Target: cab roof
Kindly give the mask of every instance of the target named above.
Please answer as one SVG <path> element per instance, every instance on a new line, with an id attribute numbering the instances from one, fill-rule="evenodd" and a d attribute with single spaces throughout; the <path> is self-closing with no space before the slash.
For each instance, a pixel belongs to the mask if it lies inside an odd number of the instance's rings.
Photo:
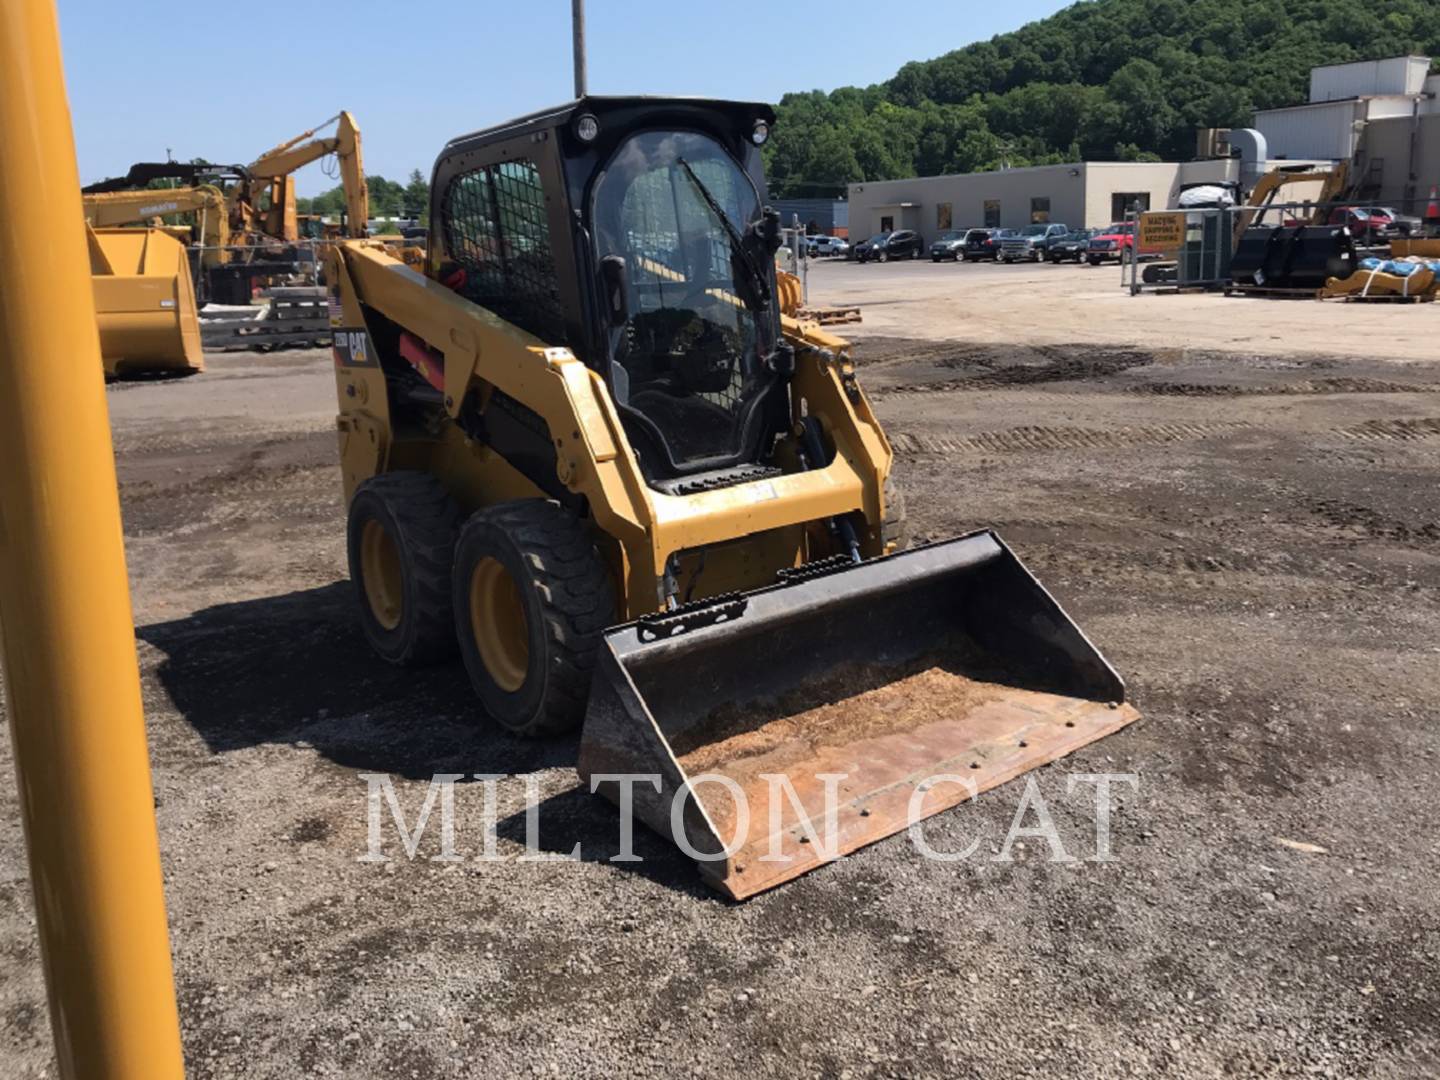
<path id="1" fill-rule="evenodd" d="M 729 114 L 729 122 L 738 123 L 745 119 L 762 120 L 773 126 L 776 117 L 769 104 L 697 97 L 639 95 L 621 96 L 589 96 L 542 110 L 452 139 L 445 147 L 445 153 L 476 149 L 489 144 L 541 131 L 567 127 L 578 116 L 588 112 L 600 118 L 624 111 L 681 117 L 705 113 Z"/>

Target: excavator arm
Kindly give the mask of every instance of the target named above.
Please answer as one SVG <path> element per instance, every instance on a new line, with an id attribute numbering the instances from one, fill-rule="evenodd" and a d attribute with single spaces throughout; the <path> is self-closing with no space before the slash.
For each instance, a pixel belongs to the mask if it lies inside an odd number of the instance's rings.
<path id="1" fill-rule="evenodd" d="M 363 169 L 360 131 L 351 113 L 343 111 L 318 127 L 305 132 L 266 152 L 248 166 L 254 184 L 269 185 L 271 207 L 264 231 L 281 239 L 293 240 L 297 238 L 294 210 L 294 194 L 290 179 L 294 172 L 331 154 L 338 158 L 347 207 L 347 236 L 366 237 L 369 214 L 368 190 Z M 332 123 L 337 123 L 334 136 L 314 137 L 318 131 Z"/>
<path id="2" fill-rule="evenodd" d="M 228 209 L 225 194 L 212 184 L 192 187 L 115 191 L 83 195 L 84 220 L 95 229 L 140 223 L 171 214 L 192 214 L 200 226 L 202 244 L 210 248 L 223 249 L 229 242 Z"/>
<path id="3" fill-rule="evenodd" d="M 1348 162 L 1342 162 L 1329 169 L 1299 171 L 1282 167 L 1273 170 L 1260 178 L 1248 199 L 1245 210 L 1236 216 L 1234 235 L 1236 244 L 1251 225 L 1262 219 L 1267 209 L 1273 205 L 1279 192 L 1285 187 L 1298 184 L 1319 182 L 1322 186 L 1316 201 L 1310 224 L 1322 225 L 1327 221 L 1331 203 L 1341 200 L 1348 188 L 1349 170 Z"/>

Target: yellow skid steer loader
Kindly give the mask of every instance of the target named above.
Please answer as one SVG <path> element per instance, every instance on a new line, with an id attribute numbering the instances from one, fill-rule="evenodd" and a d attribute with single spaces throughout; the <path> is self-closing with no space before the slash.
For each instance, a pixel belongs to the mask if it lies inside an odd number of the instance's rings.
<path id="1" fill-rule="evenodd" d="M 746 898 L 1112 732 L 1135 718 L 1117 674 L 1004 544 L 990 531 L 905 551 L 902 499 L 889 481 L 893 452 L 855 378 L 846 342 L 781 314 L 774 277 L 780 220 L 768 207 L 759 153 L 775 117 L 766 105 L 696 100 L 590 97 L 449 142 L 435 165 L 425 272 L 410 269 L 373 240 L 343 241 L 328 256 L 350 565 L 367 640 L 386 661 L 413 665 L 460 653 L 485 713 L 508 730 L 540 737 L 581 727 L 577 768 L 585 781 L 682 846 L 716 888 Z"/>

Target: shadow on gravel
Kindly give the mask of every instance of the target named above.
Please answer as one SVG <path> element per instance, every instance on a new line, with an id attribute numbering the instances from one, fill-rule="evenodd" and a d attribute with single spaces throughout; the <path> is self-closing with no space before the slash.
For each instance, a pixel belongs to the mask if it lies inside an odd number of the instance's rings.
<path id="1" fill-rule="evenodd" d="M 181 619 L 139 627 L 136 635 L 164 655 L 154 672 L 180 714 L 216 753 L 265 744 L 306 746 L 342 768 L 425 781 L 437 773 L 517 775 L 574 765 L 579 737 L 529 741 L 506 734 L 482 716 L 460 661 L 429 668 L 400 670 L 375 659 L 360 631 L 348 580 L 323 587 L 211 607 Z M 546 854 L 568 854 L 579 842 L 583 862 L 606 862 L 621 851 L 616 808 L 577 785 L 539 803 L 537 848 Z M 634 850 L 644 861 L 610 864 L 695 896 L 713 897 L 700 884 L 692 863 L 666 842 L 636 824 Z M 524 810 L 496 822 L 499 838 L 525 844 L 527 823 Z"/>

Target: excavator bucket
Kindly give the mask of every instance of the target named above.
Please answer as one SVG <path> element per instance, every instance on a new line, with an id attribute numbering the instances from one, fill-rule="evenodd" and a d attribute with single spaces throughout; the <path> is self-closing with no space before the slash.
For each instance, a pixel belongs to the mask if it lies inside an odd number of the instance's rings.
<path id="1" fill-rule="evenodd" d="M 826 563 L 791 571 L 779 585 L 615 627 L 606 633 L 582 735 L 578 770 L 590 787 L 621 805 L 630 798 L 636 816 L 697 860 L 708 883 L 737 901 L 776 886 L 1116 731 L 1137 718 L 1116 672 L 996 534 L 987 531 L 855 565 Z"/>
<path id="2" fill-rule="evenodd" d="M 193 284 L 185 246 L 165 230 L 157 228 L 88 229 L 94 294 L 106 378 L 140 374 L 187 374 L 203 371 L 203 356 Z"/>

